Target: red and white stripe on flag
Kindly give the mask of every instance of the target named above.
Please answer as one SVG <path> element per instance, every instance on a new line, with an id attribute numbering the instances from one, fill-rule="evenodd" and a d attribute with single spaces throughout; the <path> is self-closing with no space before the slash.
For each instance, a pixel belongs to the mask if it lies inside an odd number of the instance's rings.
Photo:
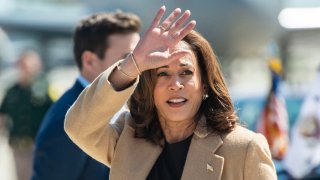
<path id="1" fill-rule="evenodd" d="M 271 153 L 274 159 L 281 160 L 284 156 L 287 151 L 288 147 L 289 140 L 288 135 L 288 114 L 286 108 L 285 101 L 276 95 L 272 92 L 268 98 L 268 101 L 262 112 L 261 118 L 258 122 L 257 127 L 257 131 L 265 136 L 269 144 Z"/>

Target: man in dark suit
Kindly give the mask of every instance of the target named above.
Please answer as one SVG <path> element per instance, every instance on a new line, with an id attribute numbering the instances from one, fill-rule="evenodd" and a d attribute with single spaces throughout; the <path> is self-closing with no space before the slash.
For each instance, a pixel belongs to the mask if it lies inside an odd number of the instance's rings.
<path id="1" fill-rule="evenodd" d="M 77 65 L 80 71 L 80 74 L 72 88 L 70 89 L 50 108 L 45 117 L 36 138 L 34 155 L 32 180 L 74 180 L 83 179 L 87 180 L 104 179 L 108 179 L 109 170 L 106 166 L 88 156 L 71 141 L 64 131 L 64 118 L 68 109 L 73 103 L 84 88 L 98 76 L 102 72 L 118 60 L 124 58 L 129 52 L 133 50 L 140 38 L 139 34 L 141 23 L 139 18 L 134 14 L 119 12 L 114 13 L 99 13 L 82 20 L 76 28 L 74 36 L 74 54 Z"/>

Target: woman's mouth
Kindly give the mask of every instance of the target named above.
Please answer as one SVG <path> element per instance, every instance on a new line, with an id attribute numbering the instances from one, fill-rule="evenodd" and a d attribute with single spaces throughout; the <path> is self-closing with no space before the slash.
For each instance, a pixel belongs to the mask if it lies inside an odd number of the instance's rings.
<path id="1" fill-rule="evenodd" d="M 183 105 L 187 102 L 187 99 L 183 98 L 174 98 L 170 99 L 166 102 L 168 103 L 170 107 L 179 107 Z"/>

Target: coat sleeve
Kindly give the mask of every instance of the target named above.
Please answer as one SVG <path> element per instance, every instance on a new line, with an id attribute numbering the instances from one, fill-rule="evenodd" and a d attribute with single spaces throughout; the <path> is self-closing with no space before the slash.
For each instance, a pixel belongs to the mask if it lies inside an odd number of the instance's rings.
<path id="1" fill-rule="evenodd" d="M 268 144 L 264 136 L 260 134 L 257 134 L 250 142 L 247 149 L 245 164 L 244 171 L 244 179 L 247 180 L 257 180 L 255 179 L 264 180 L 275 180 L 278 178 L 277 177 L 274 165 L 272 161 L 271 155 Z"/>
<path id="2" fill-rule="evenodd" d="M 68 111 L 66 115 L 64 127 L 66 132 L 72 141 L 76 144 L 85 152 L 95 159 L 110 167 L 114 154 L 118 139 L 123 128 L 125 113 L 121 114 L 114 124 L 109 124 L 109 123 L 115 113 L 121 109 L 133 92 L 138 82 L 138 78 L 135 83 L 126 89 L 121 91 L 115 91 L 108 80 L 109 76 L 116 66 L 116 63 L 104 72 L 88 87 L 80 94 L 78 98 Z"/>

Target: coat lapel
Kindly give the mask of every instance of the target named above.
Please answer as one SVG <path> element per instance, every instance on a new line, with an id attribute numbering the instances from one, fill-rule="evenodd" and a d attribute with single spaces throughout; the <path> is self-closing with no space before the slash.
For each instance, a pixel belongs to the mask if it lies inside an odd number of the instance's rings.
<path id="1" fill-rule="evenodd" d="M 204 124 L 206 120 L 202 119 L 199 122 L 190 145 L 182 176 L 181 180 L 204 179 L 208 179 L 217 180 L 221 179 L 222 171 L 223 170 L 224 158 L 220 156 L 215 154 L 216 150 L 223 144 L 221 137 L 210 132 Z"/>
<path id="2" fill-rule="evenodd" d="M 117 156 L 112 165 L 110 179 L 122 179 L 139 180 L 146 179 L 149 173 L 162 151 L 162 148 L 147 141 L 143 138 L 131 138 L 135 135 L 133 129 L 127 129 L 123 131 L 122 136 L 128 136 L 123 139 L 130 139 L 129 141 L 121 142 L 121 139 L 119 142 L 122 148 L 117 151 L 124 151 L 121 156 Z"/>
<path id="3" fill-rule="evenodd" d="M 132 138 L 134 135 L 134 130 L 130 128 L 123 130 L 122 137 L 124 139 L 131 139 L 128 141 L 119 140 L 119 147 L 118 151 L 124 151 L 118 153 L 122 156 L 116 156 L 113 162 L 110 175 L 110 179 L 126 179 L 137 180 L 146 179 L 149 173 L 162 151 L 162 148 L 151 143 L 142 138 Z M 208 179 L 216 180 L 221 179 L 224 161 L 224 158 L 215 154 L 216 150 L 223 144 L 221 137 L 212 133 L 204 126 L 202 121 L 199 121 L 190 145 L 182 176 L 181 180 Z"/>

